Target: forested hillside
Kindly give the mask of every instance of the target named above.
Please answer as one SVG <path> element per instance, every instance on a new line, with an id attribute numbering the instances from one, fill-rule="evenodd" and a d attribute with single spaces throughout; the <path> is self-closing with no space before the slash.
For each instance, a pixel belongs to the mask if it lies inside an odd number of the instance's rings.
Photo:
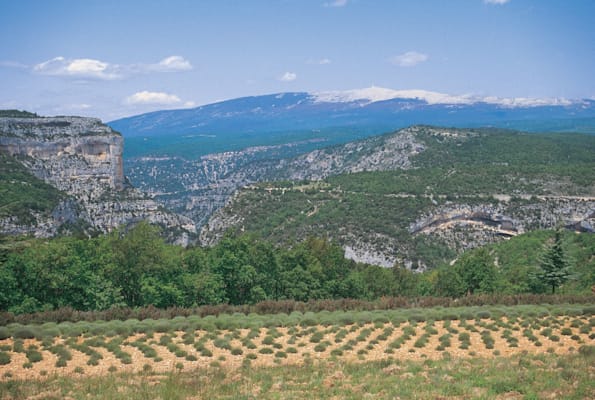
<path id="1" fill-rule="evenodd" d="M 286 243 L 313 235 L 331 238 L 343 246 L 347 255 L 356 260 L 388 266 L 398 263 L 413 268 L 431 268 L 452 260 L 463 251 L 536 229 L 551 228 L 562 225 L 576 231 L 592 231 L 595 206 L 595 183 L 592 172 L 595 168 L 595 138 L 586 135 L 534 134 L 489 129 L 469 130 L 446 128 L 417 127 L 414 133 L 417 142 L 400 153 L 384 153 L 388 139 L 397 142 L 402 135 L 410 142 L 411 128 L 378 139 L 364 141 L 351 147 L 341 146 L 318 152 L 310 158 L 303 156 L 288 164 L 286 174 L 302 173 L 303 178 L 316 177 L 333 162 L 350 171 L 349 165 L 358 165 L 356 171 L 313 181 L 308 180 L 254 184 L 240 191 L 226 207 L 216 214 L 202 231 L 202 243 L 213 243 L 229 228 L 244 232 L 253 232 L 276 243 Z M 386 171 L 382 164 L 392 157 L 407 158 L 402 167 Z M 358 159 L 376 160 L 363 167 Z M 299 169 L 303 159 L 311 161 L 305 168 Z"/>

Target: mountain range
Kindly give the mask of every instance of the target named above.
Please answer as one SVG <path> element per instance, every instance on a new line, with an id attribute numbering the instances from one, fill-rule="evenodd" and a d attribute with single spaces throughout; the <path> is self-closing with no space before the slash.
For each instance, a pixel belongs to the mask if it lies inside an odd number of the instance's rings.
<path id="1" fill-rule="evenodd" d="M 481 97 L 468 95 L 456 96 L 421 90 L 395 90 L 373 87 L 365 89 L 311 93 L 303 92 L 282 93 L 239 98 L 188 109 L 157 111 L 112 121 L 108 124 L 128 138 L 140 137 L 145 138 L 165 136 L 169 138 L 184 137 L 203 137 L 207 153 L 211 153 L 209 144 L 214 145 L 220 140 L 226 140 L 231 151 L 235 145 L 257 145 L 265 145 L 277 140 L 280 132 L 295 132 L 287 137 L 288 141 L 299 132 L 309 131 L 311 137 L 321 130 L 333 128 L 357 128 L 361 137 L 371 134 L 377 134 L 416 124 L 468 127 L 483 126 L 492 126 L 532 131 L 577 130 L 589 125 L 595 117 L 595 101 L 590 99 L 579 100 Z M 131 152 L 136 154 L 144 152 L 134 146 Z M 345 136 L 343 142 L 354 138 Z M 195 155 L 203 155 L 203 151 L 197 151 Z"/>

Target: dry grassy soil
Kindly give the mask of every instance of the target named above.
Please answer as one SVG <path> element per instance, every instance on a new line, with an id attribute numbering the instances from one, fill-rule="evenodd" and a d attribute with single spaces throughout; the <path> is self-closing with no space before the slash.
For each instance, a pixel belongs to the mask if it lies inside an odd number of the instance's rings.
<path id="1" fill-rule="evenodd" d="M 156 374 L 182 370 L 188 371 L 206 368 L 222 368 L 232 372 L 249 363 L 253 367 L 293 365 L 297 366 L 331 360 L 343 363 L 357 363 L 387 360 L 408 360 L 419 361 L 448 359 L 457 360 L 514 356 L 520 354 L 552 354 L 563 355 L 575 352 L 583 345 L 592 346 L 595 342 L 593 318 L 588 316 L 549 316 L 541 318 L 485 319 L 466 320 L 386 322 L 323 326 L 319 325 L 207 331 L 193 330 L 158 333 L 137 333 L 132 335 L 96 336 L 89 334 L 73 337 L 56 337 L 49 339 L 0 339 L 0 352 L 4 360 L 0 368 L 0 381 L 31 379 L 42 380 L 58 376 L 103 376 L 116 372 L 141 373 L 151 372 Z"/>

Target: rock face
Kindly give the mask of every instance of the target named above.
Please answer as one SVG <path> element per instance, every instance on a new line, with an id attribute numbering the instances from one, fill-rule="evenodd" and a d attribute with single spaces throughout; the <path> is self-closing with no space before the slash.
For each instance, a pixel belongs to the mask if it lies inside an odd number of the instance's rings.
<path id="1" fill-rule="evenodd" d="M 195 224 L 189 219 L 167 211 L 161 205 L 128 184 L 123 172 L 123 139 L 121 135 L 102 123 L 99 119 L 78 117 L 37 117 L 33 118 L 0 118 L 0 151 L 16 158 L 34 175 L 67 194 L 69 199 L 61 202 L 49 216 L 38 216 L 37 223 L 27 226 L 19 226 L 14 219 L 0 222 L 0 228 L 5 233 L 27 233 L 42 237 L 54 235 L 62 224 L 72 224 L 76 221 L 97 231 L 106 232 L 120 226 L 144 220 L 161 225 L 165 228 L 178 231 L 176 241 L 182 243 L 187 242 L 188 236 L 196 232 Z"/>
<path id="2" fill-rule="evenodd" d="M 61 190 L 78 197 L 83 196 L 95 199 L 107 190 L 123 190 L 125 185 L 122 157 L 123 149 L 123 137 L 104 124 L 99 119 L 76 117 L 55 117 L 41 118 L 0 118 L 0 150 L 24 160 L 34 175 L 52 184 Z"/>

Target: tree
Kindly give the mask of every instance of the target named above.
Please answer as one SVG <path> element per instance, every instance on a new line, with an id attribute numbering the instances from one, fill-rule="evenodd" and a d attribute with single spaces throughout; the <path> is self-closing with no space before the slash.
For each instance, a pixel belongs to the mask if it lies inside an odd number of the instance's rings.
<path id="1" fill-rule="evenodd" d="M 494 265 L 493 259 L 488 250 L 484 248 L 480 248 L 463 255 L 455 267 L 463 282 L 465 290 L 468 294 L 481 293 L 491 293 L 496 290 L 497 282 L 497 271 Z"/>
<path id="2" fill-rule="evenodd" d="M 546 247 L 544 252 L 540 259 L 539 270 L 537 273 L 538 278 L 540 279 L 552 289 L 552 294 L 554 294 L 556 289 L 567 281 L 570 277 L 570 264 L 566 256 L 562 246 L 562 237 L 561 232 L 558 228 L 555 233 L 553 241 Z"/>

